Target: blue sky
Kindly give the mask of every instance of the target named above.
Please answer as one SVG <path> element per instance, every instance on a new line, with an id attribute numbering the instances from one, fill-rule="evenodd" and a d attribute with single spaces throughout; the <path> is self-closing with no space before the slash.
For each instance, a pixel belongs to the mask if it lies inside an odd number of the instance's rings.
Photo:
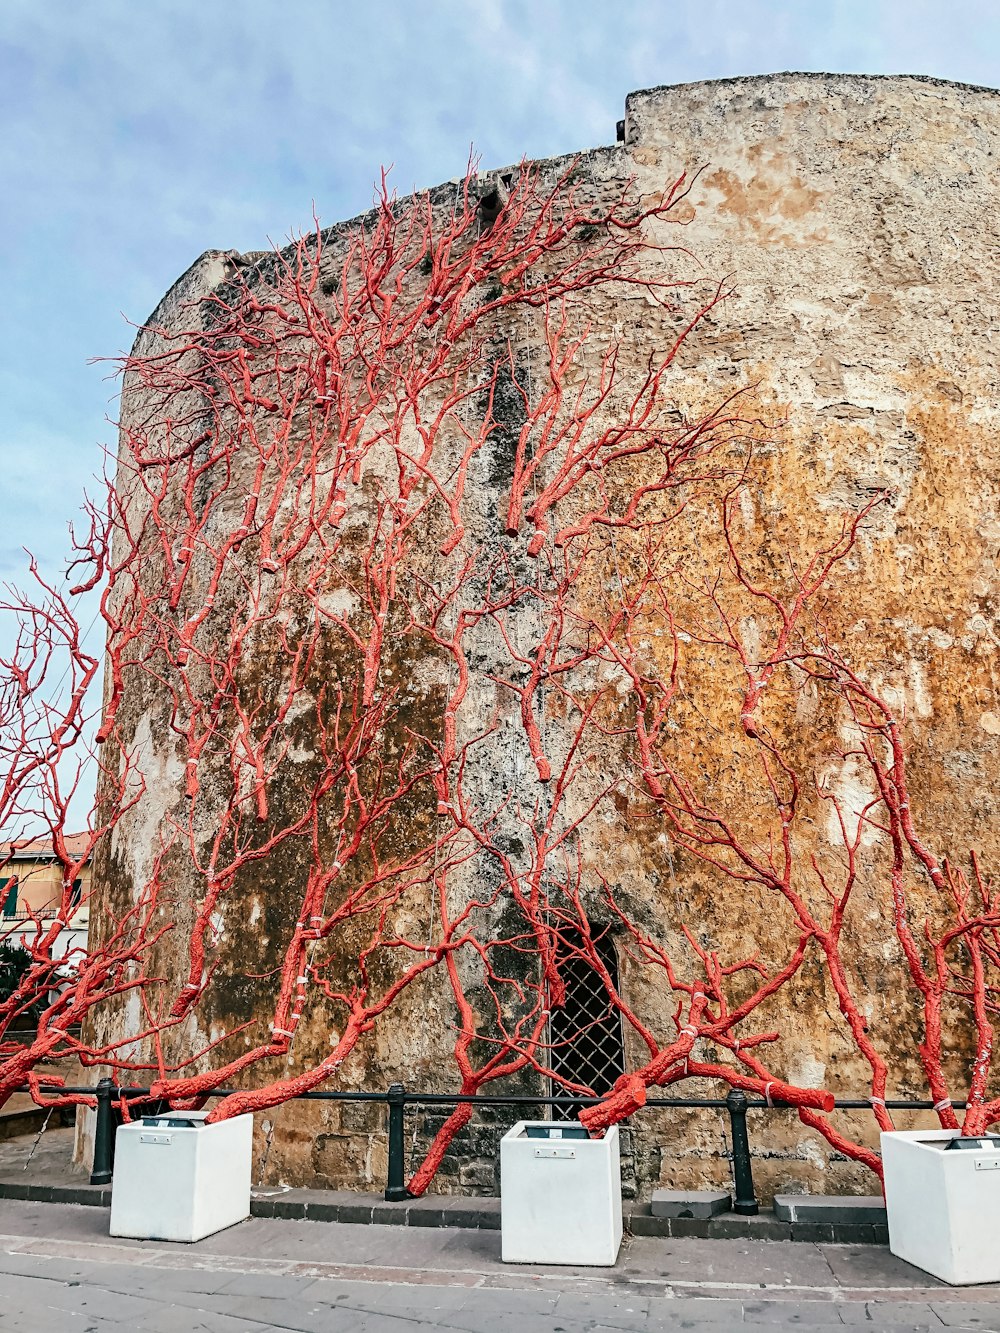
<path id="1" fill-rule="evenodd" d="M 5 0 L 0 7 L 0 340 L 0 580 L 19 577 L 28 545 L 55 571 L 66 547 L 65 526 L 113 436 L 114 387 L 88 358 L 114 356 L 132 340 L 125 318 L 141 322 L 174 279 L 206 248 L 256 249 L 309 226 L 313 204 L 328 223 L 367 207 L 379 165 L 392 163 L 399 191 L 457 176 L 473 143 L 487 166 L 612 142 L 627 92 L 647 86 L 786 69 L 918 73 L 990 85 L 1000 83 L 1000 4 L 995 0 L 615 0 L 422 0 L 376 0 L 348 5 L 325 0 Z"/>

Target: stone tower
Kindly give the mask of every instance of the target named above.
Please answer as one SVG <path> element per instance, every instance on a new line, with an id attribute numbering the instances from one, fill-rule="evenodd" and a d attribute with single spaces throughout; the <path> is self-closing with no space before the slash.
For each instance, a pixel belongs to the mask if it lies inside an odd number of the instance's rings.
<path id="1" fill-rule="evenodd" d="M 576 170 L 581 189 L 599 194 L 634 178 L 638 197 L 649 200 L 685 170 L 696 178 L 678 211 L 686 227 L 661 262 L 692 283 L 729 280 L 734 293 L 694 328 L 671 371 L 670 398 L 684 411 L 741 391 L 739 415 L 756 423 L 759 469 L 741 507 L 744 538 L 758 547 L 807 542 L 875 495 L 891 494 L 867 525 L 828 606 L 851 662 L 888 693 L 906 721 L 913 756 L 911 784 L 924 829 L 943 855 L 960 858 L 976 847 L 987 865 L 997 857 L 996 793 L 1000 779 L 1000 703 L 996 687 L 1000 632 L 1000 424 L 997 341 L 1000 334 L 1000 93 L 923 78 L 781 74 L 646 90 L 627 97 L 622 143 L 581 153 Z M 631 822 L 623 802 L 620 821 L 604 817 L 580 840 L 584 872 L 607 876 L 650 921 L 674 931 L 693 903 L 711 923 L 712 946 L 731 957 L 770 947 L 782 928 L 763 911 L 752 920 L 692 862 L 673 858 L 658 830 Z M 267 1174 L 291 1184 L 380 1185 L 386 1149 L 381 1108 L 304 1102 L 274 1112 Z M 348 1084 L 382 1088 L 398 1078 L 423 1091 L 449 1091 L 450 1012 L 445 991 L 416 994 L 345 1068 Z M 183 776 L 154 700 L 131 699 L 125 715 L 148 756 L 147 790 L 96 866 L 110 900 L 146 875 L 154 831 L 182 798 Z M 648 1111 L 631 1119 L 629 1173 L 636 1189 L 724 1181 L 723 1133 L 714 1113 Z M 864 1069 L 836 1030 L 836 998 L 817 980 L 784 1011 L 785 1076 L 800 1084 L 865 1097 Z M 753 1129 L 769 1150 L 757 1173 L 759 1190 L 870 1189 L 871 1176 L 833 1152 L 786 1112 Z M 864 836 L 855 978 L 873 1030 L 904 1035 L 913 1019 L 894 992 L 895 953 L 862 948 L 879 915 L 879 834 Z M 635 371 L 673 336 L 670 321 L 635 288 L 596 302 L 592 316 Z M 715 720 L 730 708 L 739 683 L 720 665 L 690 704 L 701 716 L 706 768 L 733 809 L 740 809 L 742 780 Z M 824 750 L 809 761 L 823 783 L 857 811 L 870 793 L 835 729 L 827 735 L 806 690 L 794 711 L 803 735 L 822 734 Z M 209 251 L 179 280 L 151 317 L 149 326 L 180 327 L 186 302 L 223 289 L 245 257 Z M 475 1122 L 446 1161 L 436 1187 L 492 1192 L 496 1123 Z M 296 872 L 279 861 L 241 883 L 225 913 L 271 931 L 277 881 Z M 200 1036 L 212 1036 L 245 1019 L 253 997 L 234 983 L 209 996 Z M 622 989 L 665 1023 L 670 999 L 651 997 L 633 953 L 617 941 Z M 321 1013 L 302 1029 L 288 1064 L 303 1067 L 330 1045 Z M 801 845 L 833 858 L 838 835 L 817 805 Z M 531 756 L 508 760 L 503 752 L 480 775 L 483 786 L 521 781 Z M 689 561 L 718 537 L 693 515 L 678 547 Z M 404 661 L 426 706 L 436 687 L 433 664 Z M 915 1061 L 906 1056 L 893 1091 L 924 1097 Z M 471 691 L 463 725 L 474 730 L 490 703 L 484 685 Z M 413 1116 L 414 1151 L 434 1126 L 430 1117 Z M 126 420 L 146 407 L 126 392 Z M 625 1065 L 636 1058 L 634 1033 L 625 1037 Z M 529 1073 L 515 1090 L 546 1091 Z M 487 483 L 474 471 L 469 504 Z M 558 733 L 559 710 L 552 706 L 545 726 Z M 850 1132 L 874 1138 L 856 1117 Z"/>

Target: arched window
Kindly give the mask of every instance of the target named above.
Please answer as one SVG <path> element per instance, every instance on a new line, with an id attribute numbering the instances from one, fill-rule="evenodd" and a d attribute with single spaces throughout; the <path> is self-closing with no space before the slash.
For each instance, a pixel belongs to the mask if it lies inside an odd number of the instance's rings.
<path id="1" fill-rule="evenodd" d="M 566 939 L 558 967 L 566 987 L 565 1006 L 553 1010 L 550 1019 L 551 1062 L 554 1072 L 562 1077 L 591 1087 L 598 1096 L 607 1093 L 625 1069 L 621 1016 L 611 1005 L 601 975 L 590 962 L 574 954 L 573 941 Z M 610 930 L 595 939 L 596 950 L 616 989 L 619 985 L 617 956 Z M 554 1107 L 553 1119 L 576 1119 L 579 1107 Z M 553 1096 L 563 1091 L 553 1082 Z"/>

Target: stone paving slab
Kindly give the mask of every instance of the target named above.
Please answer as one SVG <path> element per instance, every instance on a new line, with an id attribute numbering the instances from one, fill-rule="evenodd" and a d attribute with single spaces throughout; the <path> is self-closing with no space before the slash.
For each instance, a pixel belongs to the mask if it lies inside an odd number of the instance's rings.
<path id="1" fill-rule="evenodd" d="M 97 1210 L 11 1202 L 0 1205 L 0 1323 L 4 1332 L 61 1333 L 74 1326 L 102 1332 L 130 1328 L 156 1333 L 300 1330 L 305 1333 L 389 1333 L 418 1328 L 494 1333 L 516 1321 L 517 1333 L 595 1333 L 795 1326 L 822 1329 L 863 1325 L 870 1330 L 1000 1330 L 1000 1288 L 927 1290 L 924 1276 L 905 1265 L 882 1274 L 887 1286 L 865 1292 L 848 1285 L 850 1261 L 839 1283 L 829 1262 L 830 1251 L 851 1247 L 773 1245 L 746 1241 L 700 1241 L 685 1265 L 684 1244 L 632 1239 L 613 1270 L 565 1269 L 501 1265 L 496 1234 L 447 1229 L 410 1231 L 375 1226 L 255 1219 L 193 1246 L 113 1241 L 101 1232 Z M 827 1265 L 823 1284 L 807 1287 L 824 1270 L 804 1258 L 811 1247 Z M 784 1264 L 760 1267 L 761 1251 L 784 1251 Z M 748 1286 L 747 1271 L 757 1260 L 757 1286 Z M 664 1275 L 684 1272 L 684 1285 Z"/>
<path id="2" fill-rule="evenodd" d="M 75 1327 L 148 1329 L 150 1333 L 201 1330 L 295 1329 L 307 1333 L 388 1333 L 409 1328 L 455 1329 L 468 1333 L 494 1333 L 515 1321 L 518 1333 L 599 1333 L 603 1331 L 718 1330 L 745 1326 L 762 1328 L 792 1326 L 823 1329 L 864 1324 L 869 1330 L 974 1329 L 998 1330 L 994 1306 L 944 1304 L 936 1308 L 912 1302 L 872 1303 L 857 1307 L 829 1302 L 778 1303 L 764 1298 L 685 1298 L 667 1294 L 636 1298 L 612 1290 L 583 1296 L 573 1291 L 506 1290 L 484 1286 L 470 1289 L 305 1277 L 270 1279 L 271 1286 L 247 1287 L 247 1275 L 228 1275 L 229 1286 L 201 1293 L 180 1282 L 153 1285 L 148 1265 L 128 1269 L 93 1263 L 75 1287 L 57 1286 L 55 1273 L 47 1278 L 6 1272 L 6 1256 L 0 1256 L 0 1293 L 4 1312 L 3 1327 L 43 1333 Z M 170 1273 L 160 1277 L 180 1279 L 185 1275 Z"/>
<path id="3" fill-rule="evenodd" d="M 882 1196 L 793 1195 L 779 1194 L 774 1197 L 774 1214 L 779 1220 L 791 1222 L 828 1222 L 861 1225 L 867 1224 L 883 1226 L 887 1225 L 886 1208 Z"/>
<path id="4" fill-rule="evenodd" d="M 651 1203 L 651 1216 L 658 1218 L 692 1218 L 707 1219 L 732 1210 L 732 1196 L 729 1191 L 713 1190 L 689 1190 L 685 1191 L 658 1189 L 653 1191 Z"/>
<path id="5" fill-rule="evenodd" d="M 450 1228 L 400 1230 L 384 1226 L 343 1224 L 333 1227 L 313 1222 L 254 1218 L 192 1245 L 109 1238 L 105 1214 L 90 1208 L 0 1200 L 0 1252 L 13 1255 L 146 1267 L 327 1277 L 346 1269 L 366 1270 L 380 1280 L 384 1273 L 416 1273 L 419 1280 L 450 1285 L 493 1284 L 524 1289 L 597 1290 L 611 1286 L 648 1293 L 751 1292 L 778 1301 L 793 1293 L 812 1292 L 817 1300 L 839 1300 L 857 1295 L 866 1299 L 974 1301 L 1000 1304 L 1000 1286 L 952 1289 L 879 1248 L 830 1245 L 788 1245 L 756 1240 L 628 1240 L 614 1269 L 501 1264 L 498 1233 Z"/>

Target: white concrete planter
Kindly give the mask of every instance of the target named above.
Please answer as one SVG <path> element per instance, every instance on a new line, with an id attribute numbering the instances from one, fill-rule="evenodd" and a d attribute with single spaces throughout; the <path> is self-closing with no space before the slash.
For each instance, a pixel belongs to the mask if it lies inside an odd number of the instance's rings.
<path id="1" fill-rule="evenodd" d="M 961 1136 L 956 1130 L 882 1132 L 881 1142 L 890 1250 L 897 1256 L 954 1286 L 1000 1281 L 1000 1143 L 982 1139 L 982 1148 L 944 1150 L 950 1141 Z"/>
<path id="2" fill-rule="evenodd" d="M 192 1243 L 249 1217 L 253 1118 L 248 1114 L 206 1126 L 204 1122 L 207 1112 L 173 1112 L 119 1127 L 116 1137 L 110 1232 L 111 1236 Z"/>
<path id="3" fill-rule="evenodd" d="M 520 1121 L 501 1139 L 501 1225 L 503 1262 L 612 1266 L 616 1261 L 622 1238 L 622 1204 L 618 1128 L 612 1126 L 601 1139 L 591 1139 L 580 1125 Z"/>

